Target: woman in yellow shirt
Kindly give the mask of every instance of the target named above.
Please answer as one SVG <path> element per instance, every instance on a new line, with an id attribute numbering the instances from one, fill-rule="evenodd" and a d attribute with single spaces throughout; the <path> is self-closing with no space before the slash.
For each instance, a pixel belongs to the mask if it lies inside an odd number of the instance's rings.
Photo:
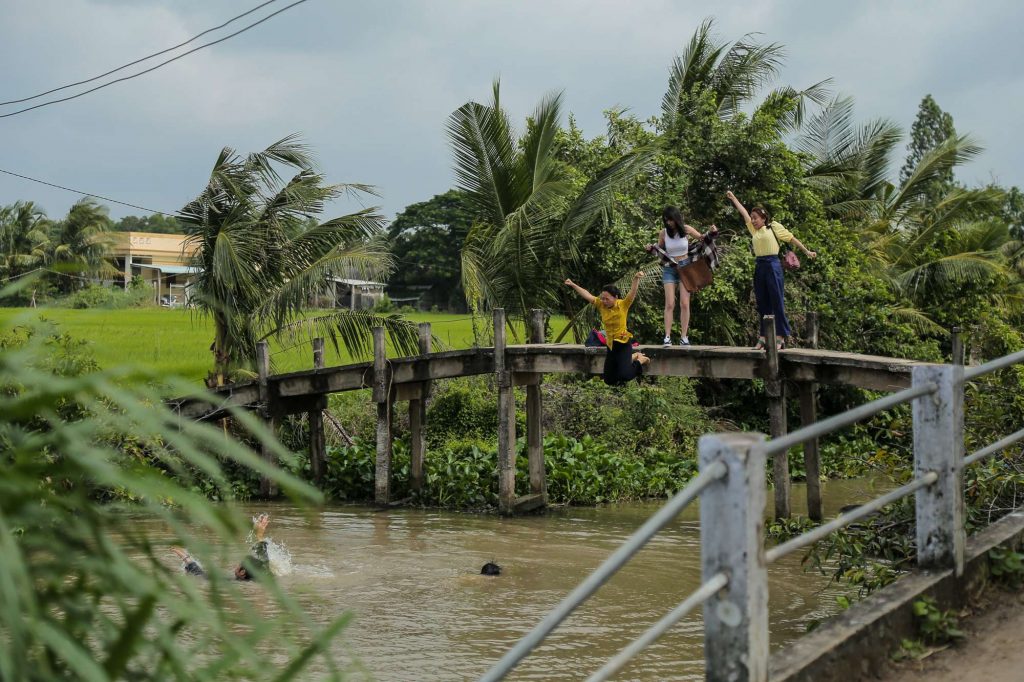
<path id="1" fill-rule="evenodd" d="M 565 279 L 565 284 L 571 287 L 584 299 L 598 310 L 604 326 L 608 347 L 603 376 L 604 381 L 610 385 L 622 384 L 641 376 L 643 367 L 649 363 L 649 358 L 642 353 L 633 352 L 631 343 L 632 335 L 627 328 L 627 313 L 637 294 L 639 283 L 645 274 L 641 271 L 634 275 L 630 290 L 624 298 L 615 285 L 605 285 L 599 295 L 595 296 L 569 279 Z"/>
<path id="2" fill-rule="evenodd" d="M 763 316 L 774 315 L 778 349 L 784 347 L 784 340 L 792 334 L 784 309 L 784 282 L 782 269 L 778 256 L 781 241 L 798 247 L 811 259 L 817 258 L 816 252 L 808 250 L 793 234 L 778 222 L 772 221 L 765 208 L 755 207 L 749 213 L 730 190 L 725 193 L 743 219 L 752 237 L 755 258 L 754 289 L 758 312 L 760 335 L 754 349 L 763 349 L 765 344 Z"/>

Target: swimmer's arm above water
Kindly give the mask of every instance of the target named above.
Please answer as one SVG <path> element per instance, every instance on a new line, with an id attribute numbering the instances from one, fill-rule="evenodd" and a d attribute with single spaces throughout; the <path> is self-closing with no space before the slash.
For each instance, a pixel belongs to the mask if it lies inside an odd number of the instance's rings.
<path id="1" fill-rule="evenodd" d="M 254 530 L 256 542 L 263 542 L 266 530 L 266 529 L 269 524 L 270 519 L 268 514 L 264 513 L 254 519 Z"/>

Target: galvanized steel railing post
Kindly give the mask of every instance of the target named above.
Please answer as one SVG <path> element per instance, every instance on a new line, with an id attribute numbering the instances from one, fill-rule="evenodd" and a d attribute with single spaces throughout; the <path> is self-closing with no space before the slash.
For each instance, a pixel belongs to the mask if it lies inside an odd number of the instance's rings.
<path id="1" fill-rule="evenodd" d="M 953 568 L 958 576 L 963 573 L 965 539 L 962 478 L 964 454 L 963 368 L 959 365 L 925 365 L 912 368 L 913 386 L 935 384 L 936 392 L 916 398 L 913 403 L 914 467 L 916 477 L 922 477 L 932 470 L 938 475 L 936 483 L 916 491 L 916 519 L 917 563 L 920 568 L 933 569 Z"/>
<path id="2" fill-rule="evenodd" d="M 706 681 L 763 682 L 767 679 L 768 647 L 767 577 L 763 538 L 763 521 L 765 506 L 765 456 L 758 444 L 765 440 L 762 434 L 737 433 L 706 435 L 700 438 L 698 446 L 700 466 L 702 470 L 719 460 L 727 466 L 726 476 L 708 486 L 701 496 L 700 512 L 701 527 L 702 576 L 705 582 L 722 572 L 729 578 L 726 587 L 704 603 Z"/>

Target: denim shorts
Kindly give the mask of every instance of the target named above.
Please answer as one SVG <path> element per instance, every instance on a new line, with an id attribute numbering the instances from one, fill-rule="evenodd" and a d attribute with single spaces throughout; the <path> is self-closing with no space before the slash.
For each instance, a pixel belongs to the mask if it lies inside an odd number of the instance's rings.
<path id="1" fill-rule="evenodd" d="M 662 278 L 663 284 L 678 284 L 680 281 L 676 266 L 672 265 L 663 266 Z"/>

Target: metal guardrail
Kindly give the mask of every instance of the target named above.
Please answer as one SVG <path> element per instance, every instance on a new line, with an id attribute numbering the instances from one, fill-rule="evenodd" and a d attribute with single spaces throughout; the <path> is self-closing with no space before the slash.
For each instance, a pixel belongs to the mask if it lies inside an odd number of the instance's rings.
<path id="1" fill-rule="evenodd" d="M 959 575 L 963 569 L 964 527 L 962 515 L 962 469 L 1024 439 L 1024 428 L 965 457 L 963 453 L 963 393 L 965 382 L 1024 361 L 1024 350 L 967 370 L 959 365 L 924 365 L 913 369 L 913 387 L 817 422 L 769 442 L 756 434 L 704 436 L 698 446 L 702 472 L 660 510 L 480 679 L 489 682 L 500 680 L 578 606 L 590 596 L 689 503 L 701 495 L 702 517 L 708 511 L 719 512 L 713 534 L 701 523 L 703 584 L 587 679 L 591 682 L 605 681 L 697 607 L 704 605 L 706 674 L 709 679 L 741 679 L 758 682 L 767 680 L 767 566 L 914 493 L 918 565 L 923 568 L 951 568 Z M 913 403 L 915 479 L 822 525 L 765 551 L 761 521 L 765 506 L 764 464 L 767 458 L 898 405 Z"/>

